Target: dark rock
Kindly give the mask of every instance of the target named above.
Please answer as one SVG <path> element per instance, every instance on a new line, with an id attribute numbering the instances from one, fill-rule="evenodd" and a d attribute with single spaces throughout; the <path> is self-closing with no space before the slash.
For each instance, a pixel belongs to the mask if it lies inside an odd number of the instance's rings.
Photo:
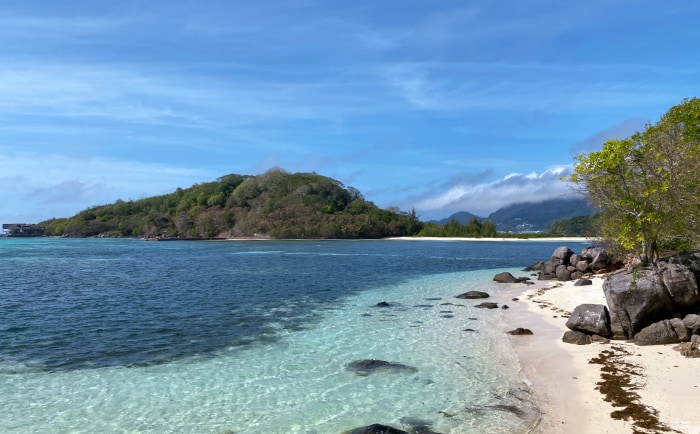
<path id="1" fill-rule="evenodd" d="M 592 280 L 588 279 L 580 279 L 575 282 L 574 286 L 588 286 L 593 284 Z"/>
<path id="2" fill-rule="evenodd" d="M 477 330 L 469 328 L 467 328 L 462 331 L 466 332 L 477 332 Z"/>
<path id="3" fill-rule="evenodd" d="M 606 338 L 596 334 L 592 334 L 594 335 L 590 335 L 591 342 L 596 343 L 610 343 L 610 339 Z"/>
<path id="4" fill-rule="evenodd" d="M 684 324 L 689 330 L 692 335 L 698 335 L 700 331 L 700 315 L 696 314 L 687 314 L 683 319 Z"/>
<path id="5" fill-rule="evenodd" d="M 681 338 L 678 335 L 675 327 L 669 320 L 663 320 L 652 324 L 644 328 L 634 335 L 634 343 L 641 346 L 656 345 L 661 345 L 677 343 L 681 342 Z M 678 322 L 674 325 L 678 327 Z M 679 320 L 681 325 L 682 325 L 682 321 Z"/>
<path id="6" fill-rule="evenodd" d="M 511 299 L 513 300 L 511 301 L 519 301 L 519 298 L 515 297 Z"/>
<path id="7" fill-rule="evenodd" d="M 598 304 L 583 304 L 578 306 L 574 309 L 565 325 L 571 330 L 583 332 L 589 334 L 596 334 L 608 338 L 612 337 L 610 322 L 609 312 L 606 306 Z"/>
<path id="8" fill-rule="evenodd" d="M 570 274 L 571 281 L 572 280 L 578 280 L 582 279 L 583 275 L 585 275 L 581 272 L 579 271 L 575 271 Z"/>
<path id="9" fill-rule="evenodd" d="M 508 334 L 515 335 L 533 335 L 533 332 L 529 329 L 519 327 L 515 329 L 507 332 Z"/>
<path id="10" fill-rule="evenodd" d="M 567 281 L 571 280 L 571 273 L 566 265 L 558 265 L 555 270 L 556 279 L 559 281 Z"/>
<path id="11" fill-rule="evenodd" d="M 527 272 L 534 271 L 539 271 L 543 268 L 545 263 L 540 261 L 541 262 L 536 262 L 536 263 L 522 270 L 523 271 Z"/>
<path id="12" fill-rule="evenodd" d="M 378 303 L 375 305 L 378 307 L 389 307 L 390 305 L 389 303 L 385 301 L 382 301 Z"/>
<path id="13" fill-rule="evenodd" d="M 511 273 L 507 272 L 502 272 L 494 275 L 493 281 L 500 283 L 521 283 L 530 279 L 527 277 L 514 277 Z"/>
<path id="14" fill-rule="evenodd" d="M 482 291 L 469 291 L 465 292 L 454 297 L 456 298 L 463 299 L 476 299 L 487 298 L 491 296 L 487 293 Z"/>
<path id="15" fill-rule="evenodd" d="M 356 428 L 349 430 L 345 431 L 341 434 L 408 434 L 408 432 L 387 425 L 377 424 L 373 424 L 368 426 Z"/>
<path id="16" fill-rule="evenodd" d="M 498 304 L 494 302 L 484 302 L 474 306 L 478 308 L 482 308 L 493 309 L 498 308 Z"/>
<path id="17" fill-rule="evenodd" d="M 502 305 L 501 308 L 502 309 L 504 310 L 509 309 L 509 306 L 507 305 Z"/>
<path id="18" fill-rule="evenodd" d="M 417 372 L 417 368 L 397 363 L 374 359 L 366 359 L 362 360 L 356 361 L 350 363 L 345 367 L 358 375 L 365 376 L 375 373 L 412 373 Z"/>
<path id="19" fill-rule="evenodd" d="M 680 264 L 676 264 L 659 261 L 658 266 L 662 281 L 673 302 L 682 309 L 688 308 L 700 304 L 700 295 L 698 292 L 698 285 L 694 273 L 686 267 Z"/>
<path id="20" fill-rule="evenodd" d="M 586 345 L 591 343 L 591 337 L 584 333 L 577 331 L 570 330 L 565 332 L 562 338 L 562 342 L 566 343 L 578 345 Z"/>
<path id="21" fill-rule="evenodd" d="M 560 265 L 569 265 L 569 259 L 573 253 L 567 246 L 563 246 L 556 249 L 551 256 L 550 263 L 555 266 Z"/>
<path id="22" fill-rule="evenodd" d="M 673 316 L 674 310 L 673 301 L 664 286 L 659 274 L 650 268 L 642 268 L 633 270 L 625 269 L 619 270 L 608 277 L 604 282 L 603 287 L 609 311 L 613 339 L 631 339 L 642 329 L 651 324 Z"/>
<path id="23" fill-rule="evenodd" d="M 585 273 L 585 272 L 589 271 L 589 263 L 585 260 L 579 260 L 575 265 L 576 269 L 581 272 Z"/>

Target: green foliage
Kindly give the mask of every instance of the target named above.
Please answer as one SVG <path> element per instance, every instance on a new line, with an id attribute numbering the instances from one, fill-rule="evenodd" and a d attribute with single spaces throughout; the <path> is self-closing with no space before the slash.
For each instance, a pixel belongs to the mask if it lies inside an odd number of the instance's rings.
<path id="1" fill-rule="evenodd" d="M 578 216 L 570 218 L 556 220 L 551 225 L 548 232 L 551 234 L 555 234 L 563 236 L 574 236 L 579 237 L 581 236 L 592 237 L 596 236 L 596 231 L 593 221 L 594 223 L 595 216 L 585 215 L 587 216 Z"/>
<path id="2" fill-rule="evenodd" d="M 497 236 L 496 227 L 494 223 L 488 220 L 483 221 L 473 216 L 467 224 L 462 224 L 456 219 L 450 220 L 447 224 L 441 225 L 434 223 L 426 223 L 417 235 L 420 237 L 460 237 L 469 238 L 492 237 Z"/>
<path id="3" fill-rule="evenodd" d="M 600 221 L 603 236 L 622 247 L 626 251 L 638 254 L 643 261 L 655 261 L 663 248 L 677 248 L 697 244 L 700 215 L 700 189 L 696 173 L 700 163 L 700 100 L 693 98 L 673 107 L 655 124 L 648 124 L 643 132 L 639 132 L 626 139 L 613 139 L 605 143 L 601 151 L 578 155 L 575 159 L 574 173 L 567 179 L 577 185 L 580 191 L 602 210 Z"/>
<path id="4" fill-rule="evenodd" d="M 211 183 L 196 184 L 187 189 L 178 188 L 174 193 L 132 201 L 119 200 L 113 204 L 90 208 L 70 218 L 49 220 L 43 223 L 49 236 L 107 236 L 165 238 L 194 238 L 267 236 L 275 238 L 376 238 L 390 236 L 406 236 L 416 234 L 422 227 L 413 209 L 409 214 L 396 209 L 384 210 L 363 198 L 359 191 L 351 187 L 346 188 L 338 181 L 312 173 L 300 173 L 290 174 L 280 169 L 272 169 L 261 176 L 226 175 Z"/>

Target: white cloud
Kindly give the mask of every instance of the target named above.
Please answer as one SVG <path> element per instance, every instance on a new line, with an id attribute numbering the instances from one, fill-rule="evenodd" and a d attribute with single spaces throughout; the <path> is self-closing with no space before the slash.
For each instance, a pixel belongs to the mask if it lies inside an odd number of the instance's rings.
<path id="1" fill-rule="evenodd" d="M 528 174 L 512 173 L 492 182 L 475 184 L 461 183 L 447 187 L 444 191 L 429 193 L 414 202 L 416 210 L 420 213 L 446 217 L 454 212 L 467 211 L 479 215 L 486 216 L 499 208 L 513 203 L 524 202 L 537 202 L 552 198 L 569 196 L 573 194 L 568 184 L 560 179 L 569 173 L 571 168 L 567 166 L 556 166 L 539 173 L 532 172 Z"/>

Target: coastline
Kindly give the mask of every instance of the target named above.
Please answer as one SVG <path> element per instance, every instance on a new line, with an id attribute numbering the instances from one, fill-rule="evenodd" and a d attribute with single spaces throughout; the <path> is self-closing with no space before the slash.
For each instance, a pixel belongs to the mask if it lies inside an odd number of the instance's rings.
<path id="1" fill-rule="evenodd" d="M 391 237 L 389 238 L 384 238 L 385 240 L 404 241 L 468 241 L 470 242 L 474 241 L 489 242 L 531 242 L 535 241 L 550 242 L 586 242 L 591 241 L 587 238 L 583 237 L 569 237 L 523 238 L 477 238 L 455 237 Z"/>
<path id="2" fill-rule="evenodd" d="M 623 341 L 577 345 L 562 343 L 562 338 L 569 313 L 577 306 L 585 303 L 606 304 L 602 287 L 604 277 L 592 277 L 593 285 L 575 287 L 573 281 L 565 282 L 539 281 L 525 289 L 522 285 L 506 286 L 500 296 L 508 300 L 510 308 L 503 317 L 508 328 L 524 327 L 533 330 L 533 336 L 508 336 L 522 366 L 522 372 L 534 399 L 541 411 L 541 419 L 531 432 L 540 434 L 569 433 L 603 433 L 700 432 L 700 416 L 695 407 L 695 399 L 700 389 L 700 378 L 693 374 L 700 364 L 700 360 L 684 357 L 675 349 L 676 345 L 648 346 L 644 347 Z M 616 362 L 623 372 L 635 372 L 631 379 L 638 397 L 636 402 L 652 413 L 656 413 L 659 422 L 667 428 L 646 430 L 635 425 L 635 419 L 622 420 L 612 418 L 611 412 L 622 409 L 606 401 L 598 385 L 601 381 L 601 364 L 592 364 L 589 360 L 600 357 L 601 352 L 614 350 L 621 354 Z M 516 296 L 519 301 L 510 301 Z"/>

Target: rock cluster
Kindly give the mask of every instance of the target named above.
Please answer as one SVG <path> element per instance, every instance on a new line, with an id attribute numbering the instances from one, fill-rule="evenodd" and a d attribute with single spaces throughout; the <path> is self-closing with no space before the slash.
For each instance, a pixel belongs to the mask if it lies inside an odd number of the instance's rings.
<path id="1" fill-rule="evenodd" d="M 565 281 L 581 279 L 585 276 L 595 273 L 610 271 L 614 265 L 611 260 L 606 250 L 601 247 L 586 247 L 580 254 L 576 254 L 565 245 L 556 249 L 548 262 L 539 262 L 525 269 L 525 271 L 539 271 L 538 280 L 552 280 Z"/>

